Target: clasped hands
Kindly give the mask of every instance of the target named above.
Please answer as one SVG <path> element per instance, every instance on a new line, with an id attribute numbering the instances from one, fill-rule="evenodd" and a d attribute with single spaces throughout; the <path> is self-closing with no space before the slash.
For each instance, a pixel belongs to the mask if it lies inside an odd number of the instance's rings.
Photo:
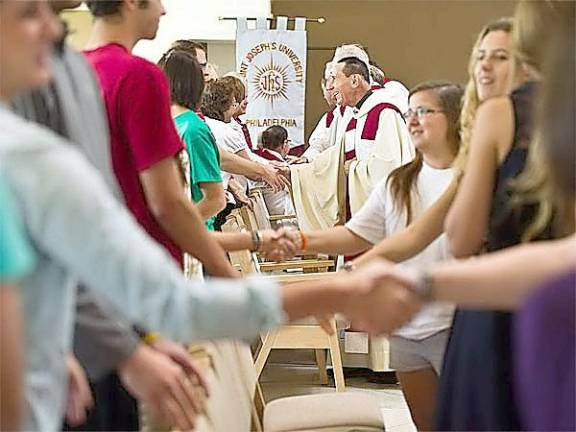
<path id="1" fill-rule="evenodd" d="M 262 243 L 259 251 L 268 259 L 274 261 L 281 261 L 292 258 L 299 250 L 299 244 L 297 240 L 299 237 L 298 231 L 293 229 L 285 228 L 281 228 L 276 230 L 264 230 L 259 232 L 262 239 Z"/>
<path id="2" fill-rule="evenodd" d="M 342 272 L 337 275 L 338 282 L 346 294 L 346 302 L 342 307 L 342 312 L 347 319 L 354 322 L 354 328 L 368 333 L 372 335 L 388 335 L 410 321 L 415 314 L 420 310 L 423 302 L 416 289 L 420 277 L 419 273 L 411 269 L 397 265 L 382 259 L 377 259 L 351 272 Z"/>

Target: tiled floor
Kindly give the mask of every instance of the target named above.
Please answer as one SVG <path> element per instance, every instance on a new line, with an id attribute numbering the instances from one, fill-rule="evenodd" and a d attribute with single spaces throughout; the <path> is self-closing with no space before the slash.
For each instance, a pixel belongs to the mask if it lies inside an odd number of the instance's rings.
<path id="1" fill-rule="evenodd" d="M 317 370 L 313 367 L 272 364 L 267 366 L 264 371 L 261 380 L 265 398 L 268 401 L 282 397 L 289 396 L 331 392 L 335 391 L 333 385 L 323 386 L 319 384 Z M 369 392 L 378 398 L 387 430 L 389 432 L 415 432 L 416 430 L 411 420 L 409 411 L 401 391 L 397 385 L 385 385 L 369 383 L 366 378 L 360 377 L 346 379 L 347 391 L 356 392 Z"/>

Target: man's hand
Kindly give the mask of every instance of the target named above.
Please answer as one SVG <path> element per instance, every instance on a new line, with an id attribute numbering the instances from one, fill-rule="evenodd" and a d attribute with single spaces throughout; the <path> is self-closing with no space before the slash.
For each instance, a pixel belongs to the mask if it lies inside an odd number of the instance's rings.
<path id="1" fill-rule="evenodd" d="M 308 163 L 310 162 L 306 157 L 302 156 L 300 157 L 288 156 L 288 163 L 291 165 Z"/>
<path id="2" fill-rule="evenodd" d="M 168 339 L 160 338 L 150 345 L 154 350 L 167 356 L 176 363 L 182 367 L 185 372 L 195 385 L 201 386 L 206 396 L 209 396 L 209 389 L 203 373 L 196 365 L 193 361 L 191 356 L 184 346 Z"/>
<path id="3" fill-rule="evenodd" d="M 351 299 L 346 306 L 345 314 L 347 318 L 354 321 L 356 328 L 376 335 L 389 334 L 409 321 L 420 308 L 420 301 L 416 294 L 409 288 L 414 280 L 409 274 L 404 275 L 402 268 L 382 260 L 376 260 L 350 273 L 341 273 L 340 282 L 350 290 Z"/>
<path id="4" fill-rule="evenodd" d="M 238 182 L 233 178 L 231 178 L 228 185 L 228 189 L 232 194 L 238 203 L 245 205 L 251 209 L 254 207 L 252 202 Z"/>
<path id="5" fill-rule="evenodd" d="M 350 171 L 350 167 L 353 162 L 357 160 L 354 158 L 355 159 L 348 160 L 344 162 L 344 167 L 345 175 L 347 175 L 348 176 Z"/>
<path id="6" fill-rule="evenodd" d="M 70 426 L 79 426 L 86 422 L 86 413 L 94 404 L 91 392 L 85 372 L 73 354 L 67 354 L 66 359 L 66 366 L 68 378 L 68 392 L 65 413 L 66 420 Z"/>
<path id="7" fill-rule="evenodd" d="M 262 252 L 267 259 L 274 261 L 280 261 L 291 258 L 296 254 L 298 247 L 295 243 L 291 234 L 289 234 L 291 230 L 282 228 L 275 231 L 273 230 L 268 230 L 260 231 L 262 238 Z"/>
<path id="8" fill-rule="evenodd" d="M 261 165 L 262 170 L 261 177 L 263 181 L 270 185 L 275 192 L 278 192 L 284 189 L 285 187 L 290 186 L 289 180 L 283 175 L 281 171 L 274 167 L 270 165 Z"/>
<path id="9" fill-rule="evenodd" d="M 194 427 L 196 416 L 202 412 L 206 395 L 203 387 L 195 385 L 196 379 L 205 387 L 201 374 L 197 371 L 187 353 L 183 354 L 180 350 L 165 344 L 161 349 L 171 352 L 167 355 L 146 345 L 141 344 L 138 348 L 120 367 L 118 372 L 125 387 L 131 394 L 145 404 L 152 417 L 166 427 L 173 427 L 183 431 L 190 430 Z"/>

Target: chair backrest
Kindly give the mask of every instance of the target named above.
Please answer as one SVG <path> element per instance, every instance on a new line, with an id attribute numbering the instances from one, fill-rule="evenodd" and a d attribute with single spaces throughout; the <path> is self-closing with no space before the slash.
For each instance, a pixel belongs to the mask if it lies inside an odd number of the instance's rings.
<path id="1" fill-rule="evenodd" d="M 259 189 L 252 189 L 250 192 L 250 198 L 253 204 L 253 212 L 259 229 L 264 230 L 273 228 L 270 219 L 270 215 L 268 210 L 261 190 Z"/>
<path id="2" fill-rule="evenodd" d="M 247 250 L 242 250 L 240 251 L 233 251 L 228 253 L 231 263 L 240 267 L 241 272 L 244 276 L 256 273 L 258 272 L 258 263 L 254 256 L 254 254 Z M 222 232 L 241 232 L 246 230 L 243 220 L 239 213 L 238 209 L 234 209 L 226 219 L 226 221 L 222 227 Z"/>

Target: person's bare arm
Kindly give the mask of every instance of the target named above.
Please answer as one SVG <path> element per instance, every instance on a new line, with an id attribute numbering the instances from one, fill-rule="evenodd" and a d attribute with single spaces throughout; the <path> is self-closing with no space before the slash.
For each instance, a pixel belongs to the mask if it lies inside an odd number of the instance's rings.
<path id="1" fill-rule="evenodd" d="M 478 110 L 470 146 L 470 153 L 461 184 L 446 219 L 445 229 L 449 242 L 451 253 L 456 257 L 467 257 L 480 251 L 486 236 L 496 174 L 499 163 L 499 155 L 503 148 L 509 149 L 513 136 L 513 110 L 511 102 L 507 97 L 487 101 Z"/>
<path id="2" fill-rule="evenodd" d="M 207 182 L 198 184 L 203 193 L 203 197 L 196 205 L 197 208 L 203 220 L 205 221 L 216 215 L 226 207 L 226 200 L 223 187 L 221 182 Z"/>
<path id="3" fill-rule="evenodd" d="M 513 309 L 519 306 L 525 297 L 538 285 L 555 275 L 576 267 L 576 237 L 568 239 L 523 245 L 510 249 L 466 260 L 443 263 L 434 268 L 430 274 L 435 298 L 440 301 L 449 301 L 465 307 L 473 307 L 507 309 Z"/>
<path id="4" fill-rule="evenodd" d="M 377 260 L 351 273 L 346 272 L 331 275 L 320 280 L 290 284 L 282 286 L 282 299 L 283 309 L 290 321 L 297 320 L 311 315 L 322 316 L 339 312 L 349 319 L 358 323 L 358 327 L 373 334 L 388 334 L 409 320 L 420 306 L 417 296 L 412 292 L 393 280 L 388 279 L 388 270 L 390 266 L 381 260 Z"/>
<path id="5" fill-rule="evenodd" d="M 458 183 L 456 178 L 437 201 L 419 218 L 410 224 L 407 228 L 400 232 L 383 240 L 367 252 L 353 261 L 353 265 L 360 266 L 378 257 L 384 258 L 394 262 L 402 262 L 416 255 L 426 248 L 429 244 L 442 234 L 444 227 L 444 222 L 458 188 Z"/>
<path id="6" fill-rule="evenodd" d="M 342 254 L 342 255 L 359 253 L 368 249 L 373 245 L 370 242 L 355 234 L 347 228 L 343 226 L 338 226 L 324 230 L 312 231 L 304 233 L 306 240 L 306 248 L 304 252 L 336 254 Z M 302 247 L 302 243 L 298 246 Z"/>
<path id="7" fill-rule="evenodd" d="M 21 422 L 24 409 L 23 396 L 23 367 L 24 363 L 23 346 L 24 339 L 20 300 L 18 289 L 15 285 L 1 283 L 0 288 L 0 362 L 1 366 L 0 371 L 0 424 L 0 430 L 20 430 Z"/>
<path id="8" fill-rule="evenodd" d="M 253 180 L 261 180 L 267 183 L 276 191 L 282 190 L 285 186 L 289 186 L 288 180 L 277 172 L 277 170 L 272 167 L 258 163 L 231 153 L 225 150 L 219 148 L 221 164 L 221 169 L 232 174 L 236 174 L 245 176 Z"/>
<path id="9" fill-rule="evenodd" d="M 184 194 L 176 161 L 172 158 L 168 158 L 154 165 L 140 174 L 140 179 L 150 210 L 158 222 L 175 243 L 202 262 L 211 275 L 215 276 L 236 278 L 240 276 L 229 263 L 223 250 L 209 234 L 197 210 Z"/>
<path id="10" fill-rule="evenodd" d="M 391 279 L 396 279 L 414 287 L 425 283 L 429 287 L 432 300 L 454 303 L 462 307 L 481 309 L 515 310 L 533 289 L 551 277 L 576 268 L 576 235 L 565 239 L 543 242 L 537 242 L 513 247 L 500 251 L 462 260 L 454 260 L 436 264 L 424 272 L 398 266 L 391 269 Z"/>

